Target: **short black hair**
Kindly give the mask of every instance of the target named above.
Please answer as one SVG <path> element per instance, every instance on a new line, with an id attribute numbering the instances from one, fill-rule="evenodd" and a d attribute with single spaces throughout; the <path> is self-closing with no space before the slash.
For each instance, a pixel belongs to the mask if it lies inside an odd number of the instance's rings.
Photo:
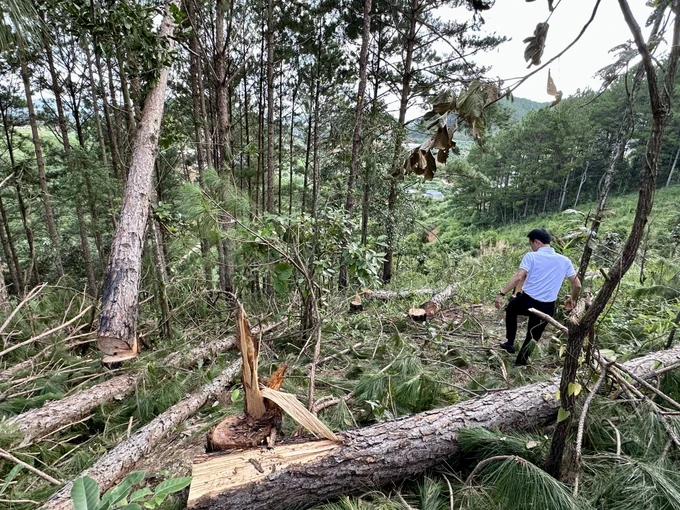
<path id="1" fill-rule="evenodd" d="M 530 241 L 538 240 L 544 244 L 550 244 L 551 240 L 551 235 L 546 229 L 542 228 L 537 228 L 530 231 L 527 235 Z"/>

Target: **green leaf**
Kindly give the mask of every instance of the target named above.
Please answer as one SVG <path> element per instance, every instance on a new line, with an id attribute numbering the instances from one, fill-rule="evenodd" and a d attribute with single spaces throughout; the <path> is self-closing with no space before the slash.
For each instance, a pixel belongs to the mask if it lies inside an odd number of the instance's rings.
<path id="1" fill-rule="evenodd" d="M 5 491 L 11 482 L 14 478 L 19 472 L 22 468 L 22 466 L 20 465 L 16 465 L 8 474 L 6 479 L 4 483 L 0 489 L 0 495 L 4 494 Z"/>
<path id="2" fill-rule="evenodd" d="M 557 423 L 559 423 L 569 417 L 571 413 L 561 407 L 558 411 Z"/>
<path id="3" fill-rule="evenodd" d="M 143 507 L 136 503 L 131 503 L 119 508 L 122 510 L 143 510 Z"/>
<path id="4" fill-rule="evenodd" d="M 102 503 L 109 504 L 106 508 L 114 506 L 126 497 L 130 492 L 132 487 L 142 481 L 145 476 L 145 471 L 135 471 L 129 475 L 115 487 L 106 492 L 102 498 Z"/>
<path id="5" fill-rule="evenodd" d="M 234 402 L 238 401 L 240 396 L 240 391 L 237 387 L 237 389 L 234 389 L 231 394 L 231 401 Z"/>
<path id="6" fill-rule="evenodd" d="M 130 495 L 129 502 L 131 503 L 142 500 L 144 498 L 149 495 L 153 494 L 153 491 L 147 487 L 138 490 L 134 492 Z"/>
<path id="7" fill-rule="evenodd" d="M 579 395 L 582 389 L 582 387 L 580 383 L 576 382 L 572 383 L 568 383 L 568 395 L 572 395 L 577 396 Z"/>
<path id="8" fill-rule="evenodd" d="M 95 510 L 100 500 L 99 495 L 99 488 L 97 482 L 93 479 L 87 476 L 78 478 L 74 481 L 71 491 L 71 498 L 73 502 L 74 510 Z"/>
<path id="9" fill-rule="evenodd" d="M 192 477 L 180 477 L 169 479 L 161 483 L 156 487 L 155 494 L 156 497 L 160 495 L 166 495 L 183 490 L 185 487 L 189 486 L 192 480 Z"/>

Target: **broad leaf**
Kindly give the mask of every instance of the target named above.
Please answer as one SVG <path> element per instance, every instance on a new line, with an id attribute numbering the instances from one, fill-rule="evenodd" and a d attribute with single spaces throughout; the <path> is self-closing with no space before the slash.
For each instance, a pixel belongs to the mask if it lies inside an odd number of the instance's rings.
<path id="1" fill-rule="evenodd" d="M 557 423 L 559 423 L 569 417 L 571 413 L 561 407 L 558 411 Z"/>
<path id="2" fill-rule="evenodd" d="M 577 396 L 579 395 L 582 389 L 582 387 L 580 383 L 576 382 L 572 383 L 568 383 L 568 395 L 572 395 Z"/>
<path id="3" fill-rule="evenodd" d="M 147 487 L 138 490 L 134 492 L 130 495 L 129 502 L 131 503 L 142 500 L 143 499 L 147 496 L 153 494 L 153 491 Z"/>
<path id="4" fill-rule="evenodd" d="M 145 471 L 135 471 L 129 475 L 115 487 L 106 492 L 102 498 L 102 503 L 106 503 L 112 507 L 125 498 L 130 492 L 132 487 L 142 481 L 145 476 Z"/>
<path id="5" fill-rule="evenodd" d="M 74 510 L 95 510 L 98 505 L 100 500 L 99 493 L 99 488 L 97 482 L 93 479 L 87 476 L 78 478 L 74 481 L 71 491 L 71 498 L 73 502 Z"/>

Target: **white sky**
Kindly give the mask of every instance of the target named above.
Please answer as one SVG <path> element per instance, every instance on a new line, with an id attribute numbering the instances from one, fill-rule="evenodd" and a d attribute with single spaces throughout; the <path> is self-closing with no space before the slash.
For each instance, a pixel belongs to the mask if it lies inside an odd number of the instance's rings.
<path id="1" fill-rule="evenodd" d="M 599 79 L 592 77 L 596 72 L 615 60 L 615 55 L 608 50 L 632 38 L 616 0 L 601 0 L 596 17 L 578 42 L 561 57 L 548 66 L 558 89 L 563 91 L 565 97 L 587 87 L 597 89 L 600 84 Z M 535 66 L 528 69 L 523 57 L 525 45 L 523 39 L 532 35 L 536 24 L 545 21 L 549 15 L 548 0 L 537 0 L 530 2 L 523 0 L 496 0 L 495 5 L 489 10 L 482 13 L 485 23 L 485 31 L 507 36 L 513 40 L 501 44 L 495 52 L 476 58 L 477 62 L 494 67 L 489 74 L 506 80 L 523 76 L 534 70 Z M 574 40 L 591 15 L 596 0 L 554 0 L 556 7 L 549 22 L 550 26 L 541 63 L 545 63 Z M 514 95 L 542 102 L 553 100 L 546 92 L 548 67 L 530 78 L 515 91 Z M 644 0 L 629 0 L 632 11 L 646 36 L 649 30 L 644 27 L 651 10 Z"/>

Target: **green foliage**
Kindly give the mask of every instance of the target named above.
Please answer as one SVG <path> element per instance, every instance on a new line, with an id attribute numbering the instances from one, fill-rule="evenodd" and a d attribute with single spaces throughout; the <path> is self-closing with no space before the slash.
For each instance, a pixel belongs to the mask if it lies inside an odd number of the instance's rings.
<path id="1" fill-rule="evenodd" d="M 122 482 L 108 491 L 100 499 L 98 483 L 88 476 L 78 478 L 74 481 L 71 491 L 71 497 L 75 510 L 107 510 L 111 508 L 119 508 L 127 510 L 135 510 L 145 508 L 150 510 L 160 508 L 168 495 L 182 490 L 191 483 L 191 477 L 169 479 L 162 482 L 153 490 L 146 487 L 131 492 L 134 487 L 144 480 L 145 471 L 136 471 L 127 476 Z"/>
<path id="2" fill-rule="evenodd" d="M 493 506 L 505 509 L 548 508 L 558 510 L 584 510 L 590 507 L 587 503 L 574 497 L 570 488 L 561 483 L 533 464 L 518 457 L 511 457 L 486 464 L 478 476 L 483 484 L 482 489 L 472 489 L 464 488 L 459 492 L 462 499 L 461 508 L 481 508 L 493 501 Z"/>
<path id="3" fill-rule="evenodd" d="M 479 427 L 463 429 L 459 434 L 458 439 L 464 458 L 477 462 L 489 457 L 505 455 L 514 455 L 524 458 L 537 465 L 541 463 L 547 454 L 549 443 L 549 437 L 535 434 L 505 434 Z"/>

